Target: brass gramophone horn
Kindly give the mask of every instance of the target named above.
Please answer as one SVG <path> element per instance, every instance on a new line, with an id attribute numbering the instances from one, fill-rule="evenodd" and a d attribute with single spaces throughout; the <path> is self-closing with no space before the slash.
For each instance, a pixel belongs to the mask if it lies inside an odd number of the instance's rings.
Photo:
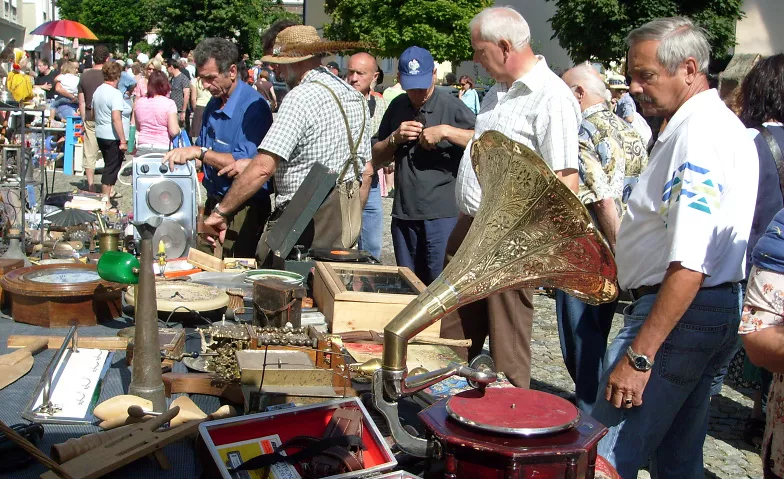
<path id="1" fill-rule="evenodd" d="M 592 304 L 612 301 L 617 297 L 616 268 L 609 245 L 593 226 L 588 211 L 535 152 L 495 131 L 488 131 L 472 144 L 471 159 L 483 192 L 483 200 L 472 225 L 462 245 L 441 275 L 385 327 L 382 368 L 374 376 L 374 400 L 395 431 L 392 407 L 396 410 L 396 400 L 456 374 L 484 384 L 495 381 L 495 374 L 455 364 L 438 371 L 407 377 L 406 362 L 407 344 L 411 338 L 458 307 L 506 289 L 543 286 L 561 289 Z M 417 456 L 424 453 L 421 443 L 410 447 Z M 382 395 L 386 396 L 394 402 L 388 402 Z"/>

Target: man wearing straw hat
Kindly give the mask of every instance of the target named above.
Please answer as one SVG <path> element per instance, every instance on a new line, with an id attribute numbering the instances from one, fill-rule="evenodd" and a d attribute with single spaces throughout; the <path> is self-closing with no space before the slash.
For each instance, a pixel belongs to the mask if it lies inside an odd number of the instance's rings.
<path id="1" fill-rule="evenodd" d="M 236 161 L 218 173 L 235 179 L 231 188 L 204 224 L 218 231 L 221 242 L 225 234 L 227 222 L 235 210 L 274 175 L 276 191 L 276 210 L 271 220 L 279 217 L 315 163 L 320 162 L 332 170 L 339 171 L 351 154 L 347 139 L 346 120 L 354 142 L 359 141 L 357 156 L 360 163 L 364 166 L 370 158 L 370 116 L 367 103 L 361 94 L 321 65 L 321 56 L 329 52 L 358 48 L 359 44 L 321 40 L 314 27 L 277 22 L 265 34 L 265 54 L 261 61 L 279 65 L 278 71 L 291 89 L 282 102 L 273 125 L 259 146 L 255 158 Z M 363 173 L 364 179 L 362 197 L 366 199 L 373 171 L 367 167 Z M 355 179 L 350 168 L 345 180 Z"/>
<path id="2" fill-rule="evenodd" d="M 645 145 L 648 145 L 652 137 L 652 132 L 649 126 L 643 117 L 637 112 L 637 108 L 635 103 L 629 92 L 629 88 L 626 82 L 626 77 L 619 75 L 613 75 L 608 78 L 607 83 L 612 95 L 613 101 L 615 105 L 614 113 L 623 119 L 634 128 L 637 133 L 641 136 Z"/>

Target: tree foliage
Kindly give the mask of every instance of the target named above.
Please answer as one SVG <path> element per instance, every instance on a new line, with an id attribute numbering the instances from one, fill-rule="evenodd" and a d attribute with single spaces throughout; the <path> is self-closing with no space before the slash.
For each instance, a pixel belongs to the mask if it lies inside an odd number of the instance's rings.
<path id="1" fill-rule="evenodd" d="M 192 50 L 201 39 L 214 36 L 228 38 L 237 42 L 240 51 L 257 58 L 261 55 L 260 33 L 276 20 L 283 18 L 300 18 L 284 10 L 280 1 L 271 0 L 57 0 L 61 18 L 79 21 L 91 29 L 102 43 L 120 44 L 125 48 L 129 41 L 134 44 L 144 39 L 147 32 L 158 29 L 159 43 L 168 50 L 172 47 L 182 50 Z"/>
<path id="2" fill-rule="evenodd" d="M 124 47 L 129 41 L 136 42 L 144 38 L 146 32 L 150 30 L 153 24 L 149 6 L 150 0 L 141 0 L 132 2 L 125 0 L 58 0 L 57 4 L 61 18 L 77 21 L 85 25 L 95 33 L 101 43 L 120 44 Z"/>
<path id="3" fill-rule="evenodd" d="M 493 5 L 493 0 L 378 0 L 371 2 L 364 0 L 324 0 L 325 12 L 331 16 L 331 22 L 324 27 L 326 37 L 335 40 L 372 42 L 375 46 L 374 53 L 384 57 L 398 57 L 406 48 L 415 45 L 428 49 L 436 61 L 456 61 L 469 60 L 472 56 L 468 23 L 482 9 Z"/>
<path id="4" fill-rule="evenodd" d="M 623 59 L 626 53 L 625 36 L 632 30 L 653 19 L 678 15 L 690 17 L 696 24 L 704 28 L 708 33 L 714 57 L 719 58 L 726 57 L 729 51 L 735 44 L 735 22 L 742 17 L 742 0 L 546 0 L 556 2 L 556 13 L 550 20 L 560 44 L 569 54 L 575 62 L 593 59 L 606 63 Z"/>
<path id="5" fill-rule="evenodd" d="M 166 48 L 174 47 L 180 50 L 190 50 L 196 46 L 201 39 L 208 37 L 221 37 L 234 40 L 242 53 L 248 53 L 253 58 L 261 57 L 260 32 L 279 19 L 286 18 L 298 19 L 299 17 L 284 10 L 279 2 L 267 0 L 157 0 L 153 9 L 159 37 Z"/>

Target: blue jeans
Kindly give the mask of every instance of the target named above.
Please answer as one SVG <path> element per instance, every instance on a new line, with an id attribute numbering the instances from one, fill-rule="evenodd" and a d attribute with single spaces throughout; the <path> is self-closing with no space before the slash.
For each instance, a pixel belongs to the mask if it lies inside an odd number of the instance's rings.
<path id="1" fill-rule="evenodd" d="M 586 414 L 590 414 L 596 399 L 600 380 L 603 370 L 603 361 L 607 347 L 607 342 L 616 308 L 617 301 L 594 306 L 586 303 L 562 291 L 556 290 L 556 309 L 561 351 L 568 371 L 575 384 L 575 389 L 577 406 Z"/>
<path id="2" fill-rule="evenodd" d="M 604 398 L 606 385 L 610 374 L 619 360 L 627 361 L 626 352 L 645 321 L 657 295 L 646 295 L 624 309 L 624 325 L 609 347 L 605 359 L 606 368 L 603 374 L 592 415 L 611 430 L 599 443 L 599 453 L 614 465 L 621 477 L 633 478 L 650 457 L 651 461 L 650 473 L 653 478 L 703 478 L 703 445 L 707 430 L 711 385 L 718 372 L 728 364 L 734 351 L 740 319 L 740 287 L 736 285 L 722 288 L 701 289 L 690 306 L 657 352 L 651 374 L 642 398 L 643 404 L 639 407 L 617 409 Z"/>
<path id="3" fill-rule="evenodd" d="M 443 268 L 447 241 L 457 222 L 457 217 L 444 218 L 428 220 L 403 220 L 392 217 L 391 226 L 392 238 L 397 265 L 411 269 L 420 280 L 427 285 L 440 275 Z"/>
<path id="4" fill-rule="evenodd" d="M 383 210 L 378 177 L 375 173 L 372 181 L 368 199 L 363 211 L 362 218 L 362 223 L 360 235 L 358 242 L 358 249 L 366 251 L 373 255 L 374 258 L 381 260 L 382 244 Z"/>

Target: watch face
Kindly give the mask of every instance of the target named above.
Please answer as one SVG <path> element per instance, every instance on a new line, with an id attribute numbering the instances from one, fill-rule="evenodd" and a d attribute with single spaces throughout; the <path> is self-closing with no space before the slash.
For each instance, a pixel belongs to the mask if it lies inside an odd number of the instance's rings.
<path id="1" fill-rule="evenodd" d="M 650 369 L 650 367 L 646 358 L 642 357 L 638 357 L 636 358 L 635 359 L 635 365 L 637 369 L 644 370 Z"/>
<path id="2" fill-rule="evenodd" d="M 101 281 L 97 271 L 91 271 L 77 268 L 71 269 L 65 268 L 45 271 L 41 271 L 26 275 L 28 280 L 40 283 L 55 283 L 59 284 L 68 283 L 84 283 Z"/>

